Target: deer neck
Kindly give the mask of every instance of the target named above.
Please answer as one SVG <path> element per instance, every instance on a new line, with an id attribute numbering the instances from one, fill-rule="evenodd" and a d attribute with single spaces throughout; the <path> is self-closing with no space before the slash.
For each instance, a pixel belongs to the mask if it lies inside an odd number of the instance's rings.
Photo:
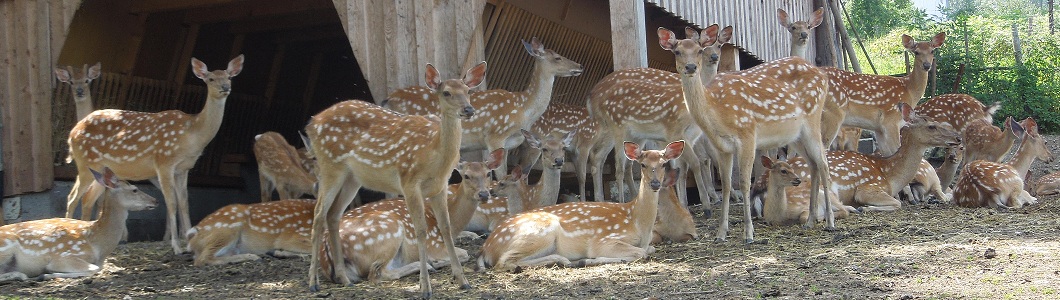
<path id="1" fill-rule="evenodd" d="M 476 193 L 468 184 L 460 183 L 456 189 L 455 193 L 447 201 L 447 205 L 450 217 L 451 230 L 458 232 L 467 227 L 479 205 Z"/>
<path id="2" fill-rule="evenodd" d="M 79 98 L 75 96 L 76 116 L 78 120 L 82 119 L 93 111 L 93 105 L 92 98 L 89 91 L 86 87 L 86 96 Z"/>
<path id="3" fill-rule="evenodd" d="M 129 212 L 122 206 L 121 202 L 113 192 L 108 190 L 104 193 L 103 206 L 100 214 L 100 218 L 92 223 L 88 228 L 86 234 L 86 240 L 90 240 L 94 247 L 101 250 L 99 253 L 109 253 L 119 244 Z"/>
<path id="4" fill-rule="evenodd" d="M 913 70 L 904 78 L 907 98 L 902 100 L 914 108 L 917 103 L 924 95 L 926 91 L 929 76 L 928 71 L 922 68 L 922 59 L 915 59 Z"/>
<path id="5" fill-rule="evenodd" d="M 530 126 L 541 117 L 547 108 L 551 98 L 555 79 L 555 75 L 547 71 L 546 66 L 549 63 L 541 59 L 535 59 L 535 67 L 527 90 L 523 92 L 528 102 L 524 110 L 524 118 L 521 127 L 530 131 Z"/>
<path id="6" fill-rule="evenodd" d="M 561 168 L 543 167 L 541 179 L 538 184 L 533 187 L 536 191 L 534 194 L 536 195 L 536 203 L 537 207 L 543 207 L 557 204 L 559 194 L 560 186 Z"/>
<path id="7" fill-rule="evenodd" d="M 639 238 L 639 243 L 638 247 L 644 248 L 648 247 L 652 239 L 652 233 L 654 224 L 658 214 L 659 198 L 659 191 L 653 191 L 650 187 L 650 174 L 642 174 L 640 186 L 637 198 L 629 203 L 631 212 L 630 218 Z"/>
<path id="8" fill-rule="evenodd" d="M 713 107 L 716 103 L 715 99 L 709 96 L 703 82 L 703 78 L 688 77 L 682 74 L 679 74 L 682 85 L 682 90 L 686 106 L 697 123 L 706 130 L 714 130 L 712 131 L 724 130 L 719 126 L 713 126 L 719 118 L 716 113 Z M 714 139 L 720 137 L 718 134 L 706 134 L 709 138 Z M 713 75 L 711 80 L 713 82 Z"/>
<path id="9" fill-rule="evenodd" d="M 792 41 L 789 52 L 789 56 L 794 56 L 802 58 L 807 59 L 808 52 L 808 48 L 809 42 L 799 45 L 796 41 Z"/>
<path id="10" fill-rule="evenodd" d="M 788 203 L 786 197 L 786 183 L 780 180 L 768 180 L 767 190 L 764 199 L 763 217 L 771 224 L 778 225 L 785 223 L 784 217 Z"/>
<path id="11" fill-rule="evenodd" d="M 911 133 L 901 132 L 901 145 L 896 153 L 889 157 L 883 158 L 884 162 L 880 167 L 883 169 L 884 179 L 888 184 L 889 191 L 891 195 L 895 195 L 905 186 L 912 181 L 919 169 L 919 165 L 923 159 L 923 153 L 930 147 L 911 141 Z"/>
<path id="12" fill-rule="evenodd" d="M 443 158 L 437 162 L 442 163 L 434 174 L 447 174 L 445 178 L 449 175 L 458 162 L 462 133 L 462 120 L 457 114 L 457 109 L 453 109 L 442 113 L 439 131 L 436 139 L 428 144 L 428 149 L 435 149 L 437 157 Z"/>
<path id="13" fill-rule="evenodd" d="M 1027 136 L 1017 149 L 1008 163 L 1011 166 L 1021 175 L 1026 174 L 1036 157 L 1029 148 L 1032 148 L 1029 144 L 1030 137 Z"/>
<path id="14" fill-rule="evenodd" d="M 213 139 L 218 131 L 223 119 L 226 100 L 228 96 L 220 97 L 208 96 L 202 111 L 194 117 L 191 127 L 188 133 L 189 136 L 196 137 L 199 142 L 204 145 Z M 214 94 L 209 91 L 208 94 Z"/>
<path id="15" fill-rule="evenodd" d="M 720 61 L 717 63 L 712 64 L 710 67 L 703 68 L 700 72 L 700 78 L 701 84 L 705 86 L 710 84 L 718 74 L 719 72 L 718 70 L 720 65 Z"/>

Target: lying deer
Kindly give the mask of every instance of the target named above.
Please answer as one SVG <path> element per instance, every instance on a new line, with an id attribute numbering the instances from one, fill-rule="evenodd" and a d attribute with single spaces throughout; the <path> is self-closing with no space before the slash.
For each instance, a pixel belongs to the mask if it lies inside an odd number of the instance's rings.
<path id="1" fill-rule="evenodd" d="M 696 230 L 695 223 L 690 212 L 681 201 L 673 186 L 667 185 L 659 191 L 660 197 L 657 216 L 653 230 L 652 239 L 651 244 L 657 244 L 666 241 L 677 243 L 684 242 L 698 238 L 698 234 Z"/>
<path id="2" fill-rule="evenodd" d="M 766 156 L 761 156 L 762 165 L 767 171 L 765 178 L 767 187 L 764 196 L 764 201 L 762 211 L 764 219 L 771 224 L 781 226 L 786 226 L 806 223 L 810 215 L 809 195 L 810 187 L 801 183 L 801 179 L 786 161 L 774 161 Z M 838 199 L 838 195 L 830 191 L 831 195 L 827 198 L 832 202 L 830 206 L 836 219 L 845 219 L 849 214 L 858 212 L 854 207 L 843 205 Z M 825 214 L 825 206 L 817 206 L 818 211 L 815 215 L 819 221 L 823 221 Z"/>
<path id="3" fill-rule="evenodd" d="M 139 211 L 152 209 L 158 204 L 156 199 L 142 192 L 135 186 L 119 180 L 109 168 L 104 168 L 103 173 L 90 170 L 96 181 L 105 191 L 100 217 L 95 221 L 84 221 L 65 218 L 56 218 L 23 222 L 0 227 L 0 281 L 25 280 L 33 276 L 42 279 L 85 277 L 99 272 L 106 258 L 118 245 L 124 230 L 129 211 Z"/>
<path id="4" fill-rule="evenodd" d="M 1028 118 L 1023 121 L 1021 126 L 1015 126 L 1013 131 L 1021 137 L 1022 141 L 1011 160 L 1005 164 L 979 160 L 969 163 L 961 173 L 954 187 L 953 200 L 957 205 L 964 207 L 1019 208 L 1025 205 L 1036 204 L 1038 199 L 1024 190 L 1024 181 L 1021 175 L 1026 174 L 1035 159 L 1040 159 L 1048 163 L 1052 162 L 1053 156 L 1047 147 L 1044 139 L 1038 133 L 1038 126 L 1033 118 Z"/>
<path id="5" fill-rule="evenodd" d="M 425 245 L 430 269 L 451 264 L 449 255 L 442 242 L 439 225 L 432 211 L 427 209 L 427 236 L 418 242 L 413 236 L 413 224 L 404 200 L 395 199 L 375 202 L 355 208 L 344 215 L 339 227 L 343 263 L 337 265 L 346 266 L 342 271 L 355 283 L 366 279 L 373 282 L 384 280 L 393 280 L 419 272 L 421 268 L 418 255 L 421 245 Z M 504 159 L 505 151 L 502 147 L 491 152 L 489 162 L 462 162 L 456 168 L 463 178 L 455 193 L 446 200 L 451 219 L 452 228 L 464 228 L 478 205 L 489 198 L 488 182 L 490 172 L 498 167 Z M 321 265 L 325 274 L 333 274 L 331 258 L 325 250 L 326 246 L 321 249 Z M 466 262 L 469 257 L 465 249 L 455 248 L 460 263 Z M 459 264 L 454 268 L 460 268 Z"/>
<path id="6" fill-rule="evenodd" d="M 287 257 L 309 254 L 311 250 L 310 238 L 314 205 L 316 201 L 308 199 L 290 199 L 253 204 L 234 204 L 226 206 L 207 216 L 187 233 L 188 245 L 187 250 L 193 253 L 195 266 L 228 264 L 261 259 L 259 255 L 268 254 L 280 257 Z"/>
<path id="7" fill-rule="evenodd" d="M 567 203 L 540 208 L 511 217 L 499 226 L 484 243 L 478 262 L 479 271 L 489 266 L 500 270 L 511 270 L 517 267 L 523 267 L 558 264 L 564 266 L 571 265 L 571 260 L 580 260 L 579 265 L 589 266 L 603 264 L 628 262 L 643 258 L 655 251 L 650 245 L 653 226 L 657 215 L 659 191 L 663 185 L 671 185 L 676 173 L 664 168 L 668 162 L 679 157 L 685 148 L 684 140 L 669 143 L 663 150 L 642 150 L 636 143 L 624 142 L 624 153 L 627 158 L 642 165 L 640 190 L 638 200 L 626 203 L 582 202 Z"/>
<path id="8" fill-rule="evenodd" d="M 1042 196 L 1048 196 L 1060 194 L 1060 172 L 1056 172 L 1045 175 L 1041 177 L 1036 181 L 1032 190 L 1033 196 L 1039 197 Z"/>
<path id="9" fill-rule="evenodd" d="M 277 192 L 280 199 L 295 199 L 306 194 L 315 195 L 316 177 L 310 173 L 310 170 L 305 168 L 304 158 L 298 151 L 285 140 L 283 136 L 276 132 L 269 131 L 255 136 L 253 150 L 257 160 L 262 203 L 271 200 L 273 189 Z"/>
<path id="10" fill-rule="evenodd" d="M 952 200 L 952 195 L 946 191 L 948 187 L 944 189 L 941 184 L 938 172 L 927 160 L 922 160 L 912 182 L 902 191 L 911 204 L 916 204 L 926 200 L 929 192 L 942 202 L 948 202 Z M 951 148 L 946 148 L 945 162 L 959 162 L 963 160 L 964 146 L 960 146 Z"/>

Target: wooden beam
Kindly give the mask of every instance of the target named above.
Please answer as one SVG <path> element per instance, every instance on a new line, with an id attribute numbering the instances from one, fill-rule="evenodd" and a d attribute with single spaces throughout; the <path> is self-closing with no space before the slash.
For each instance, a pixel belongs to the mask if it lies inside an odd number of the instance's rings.
<path id="1" fill-rule="evenodd" d="M 609 0 L 610 4 L 611 35 L 612 53 L 614 70 L 618 70 L 642 67 L 647 67 L 647 38 L 645 30 L 644 1 L 616 0 Z"/>
<path id="2" fill-rule="evenodd" d="M 216 7 L 199 8 L 186 11 L 185 22 L 192 23 L 205 24 L 223 22 L 230 22 L 271 16 L 295 14 L 300 12 L 326 9 L 333 10 L 335 6 L 329 1 L 323 0 L 315 0 L 311 1 L 268 1 L 260 3 L 237 3 Z"/>
<path id="3" fill-rule="evenodd" d="M 294 14 L 256 18 L 240 21 L 233 22 L 229 28 L 229 32 L 236 34 L 273 31 L 295 28 L 300 28 L 316 26 L 324 24 L 339 23 L 340 19 L 332 9 L 301 12 Z"/>
<path id="4" fill-rule="evenodd" d="M 250 2 L 246 0 L 181 0 L 177 1 L 173 0 L 137 0 L 132 2 L 129 12 L 136 13 L 154 13 L 179 10 L 183 10 L 223 5 L 241 2 Z"/>
<path id="5" fill-rule="evenodd" d="M 171 73 L 170 81 L 176 82 L 178 86 L 182 85 L 187 74 L 190 63 L 190 59 L 199 33 L 200 25 L 196 24 L 190 24 L 187 28 L 183 43 L 182 44 L 182 49 L 178 52 L 178 56 L 175 60 L 175 67 L 174 72 Z"/>
<path id="6" fill-rule="evenodd" d="M 282 70 L 282 65 L 284 60 L 287 47 L 287 44 L 279 44 L 273 58 L 272 64 L 269 70 L 269 75 L 265 93 L 266 103 L 266 111 L 270 109 L 273 102 L 279 76 Z"/>
<path id="7" fill-rule="evenodd" d="M 312 28 L 303 30 L 282 32 L 277 34 L 271 41 L 278 44 L 284 44 L 300 42 L 315 41 L 320 40 L 344 38 L 345 34 L 340 28 L 334 27 L 328 27 L 323 29 L 317 28 Z"/>
<path id="8" fill-rule="evenodd" d="M 132 28 L 128 28 L 127 32 L 129 39 L 125 42 L 125 46 L 119 55 L 122 59 L 119 66 L 116 69 L 118 73 L 125 74 L 131 74 L 136 64 L 137 57 L 139 52 L 146 29 L 145 26 L 148 14 L 141 14 L 137 16 L 136 22 Z"/>
<path id="9" fill-rule="evenodd" d="M 314 55 L 307 80 L 307 84 L 302 98 L 303 110 L 302 116 L 306 116 L 310 115 L 309 110 L 315 94 L 315 89 L 320 75 L 321 67 L 323 62 L 324 52 L 318 52 Z"/>
<path id="10" fill-rule="evenodd" d="M 235 34 L 231 47 L 230 53 L 229 57 L 235 57 L 243 53 L 243 48 L 245 40 L 246 34 Z"/>
<path id="11" fill-rule="evenodd" d="M 817 66 L 830 67 L 836 67 L 834 40 L 834 22 L 830 15 L 831 15 L 830 9 L 825 9 L 824 24 L 816 28 L 814 37 L 816 50 L 815 62 Z M 824 7 L 827 5 L 826 0 L 813 0 L 813 7 Z"/>

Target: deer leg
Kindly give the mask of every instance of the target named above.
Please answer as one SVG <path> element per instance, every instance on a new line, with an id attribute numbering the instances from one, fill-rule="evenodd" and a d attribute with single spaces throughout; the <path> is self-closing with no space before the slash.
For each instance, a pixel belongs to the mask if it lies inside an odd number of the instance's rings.
<path id="1" fill-rule="evenodd" d="M 732 193 L 733 154 L 731 153 L 719 153 L 720 160 L 719 161 L 720 167 L 719 171 L 722 183 L 722 210 L 719 219 L 719 225 L 716 236 L 715 242 L 722 242 L 726 240 L 729 222 L 730 197 Z M 705 205 L 704 207 L 706 215 L 709 215 L 710 206 Z"/>
<path id="2" fill-rule="evenodd" d="M 404 189 L 405 200 L 409 215 L 413 219 L 414 231 L 414 237 L 419 245 L 427 245 L 427 225 L 424 207 L 424 199 L 418 182 L 403 182 L 402 185 Z M 429 280 L 427 247 L 422 246 L 418 247 L 420 270 L 420 290 L 424 299 L 430 298 L 432 291 L 431 284 Z M 448 247 L 452 246 L 451 242 L 445 245 Z M 443 205 L 446 202 L 442 201 Z M 466 282 L 461 283 L 466 284 Z"/>
<path id="3" fill-rule="evenodd" d="M 446 199 L 446 193 L 444 190 L 431 198 L 431 207 L 437 222 L 437 227 L 441 234 L 443 242 L 449 254 L 449 262 L 453 263 L 452 272 L 456 281 L 460 284 L 461 289 L 470 289 L 471 286 L 465 277 L 463 272 L 463 268 L 461 264 L 462 260 L 465 261 L 469 258 L 465 250 L 462 258 L 456 251 L 452 231 L 450 227 L 450 221 L 448 209 L 448 205 Z M 420 247 L 425 250 L 427 247 Z"/>
<path id="4" fill-rule="evenodd" d="M 177 201 L 177 193 L 175 185 L 175 173 L 172 167 L 164 167 L 158 169 L 157 174 L 158 178 L 157 180 L 163 195 L 164 200 L 166 207 L 167 220 L 166 233 L 174 250 L 174 254 L 178 254 L 182 253 L 177 232 L 178 228 L 177 219 L 177 212 L 178 208 Z"/>
<path id="5" fill-rule="evenodd" d="M 101 195 L 105 190 L 103 186 L 93 180 L 90 183 L 86 191 L 82 196 L 82 220 L 90 220 L 94 218 L 98 219 L 102 212 L 101 208 L 97 213 L 95 210 L 96 203 L 99 199 Z"/>
<path id="6" fill-rule="evenodd" d="M 614 146 L 606 144 L 608 142 L 601 142 L 601 145 L 594 145 L 593 153 L 590 157 L 592 164 L 590 171 L 592 172 L 594 191 L 594 201 L 601 202 L 606 201 L 604 196 L 603 181 L 603 168 L 608 154 Z"/>
<path id="7" fill-rule="evenodd" d="M 590 255 L 594 257 L 583 260 L 584 266 L 592 266 L 617 263 L 626 263 L 647 257 L 647 253 L 645 249 L 624 242 L 611 240 L 606 240 L 592 249 Z"/>
<path id="8" fill-rule="evenodd" d="M 176 183 L 177 201 L 179 216 L 179 234 L 178 239 L 184 237 L 191 226 L 188 197 L 188 189 L 187 184 L 188 180 L 189 170 L 184 170 L 182 171 L 178 171 L 175 176 Z"/>
<path id="9" fill-rule="evenodd" d="M 347 176 L 345 181 L 335 200 L 328 209 L 326 216 L 328 230 L 328 252 L 332 260 L 332 270 L 335 270 L 333 276 L 337 276 L 336 282 L 341 284 L 347 286 L 353 283 L 349 278 L 347 272 L 342 272 L 344 267 L 342 247 L 340 231 L 340 223 L 342 215 L 353 200 L 362 186 L 358 180 L 352 176 Z M 329 243 L 334 240 L 336 243 Z"/>
<path id="10" fill-rule="evenodd" d="M 700 138 L 695 143 L 693 149 L 699 159 L 690 168 L 699 168 L 699 173 L 696 175 L 696 169 L 692 169 L 696 177 L 699 193 L 701 194 L 701 201 L 705 200 L 702 195 L 706 193 L 709 203 L 715 203 L 720 200 L 714 184 L 715 180 L 713 176 L 713 166 L 712 159 L 716 156 L 713 152 L 713 147 L 709 145 L 710 141 L 708 139 Z M 687 202 L 684 204 L 687 206 Z"/>
<path id="11" fill-rule="evenodd" d="M 267 202 L 271 200 L 272 192 L 274 188 L 272 181 L 259 171 L 259 182 L 261 198 L 261 202 Z"/>
<path id="12" fill-rule="evenodd" d="M 331 231 L 338 232 L 337 224 L 333 227 L 329 227 L 328 220 L 329 210 L 337 199 L 345 181 L 346 174 L 342 166 L 319 167 L 319 198 L 315 205 L 311 236 L 311 254 L 308 283 L 310 290 L 314 292 L 319 291 L 318 272 L 320 265 L 322 252 L 320 248 L 325 239 L 325 230 L 329 239 L 327 243 L 328 253 L 323 255 L 330 255 L 332 246 L 340 247 L 338 238 L 330 239 L 333 235 Z M 332 262 L 332 266 L 343 263 L 342 256 L 329 256 L 339 263 Z M 340 269 L 332 267 L 333 272 L 343 273 Z M 332 168 L 336 170 L 329 172 Z"/>
<path id="13" fill-rule="evenodd" d="M 899 209 L 901 206 L 901 202 L 884 191 L 876 189 L 871 189 L 869 190 L 858 190 L 855 194 L 855 202 L 863 206 L 862 211 L 893 211 Z"/>
<path id="14" fill-rule="evenodd" d="M 710 203 L 713 192 L 713 184 L 712 180 L 708 183 L 707 179 L 708 175 L 704 171 L 703 162 L 703 158 L 698 155 L 694 150 L 697 144 L 691 144 L 692 151 L 686 151 L 679 157 L 679 161 L 684 163 L 687 167 L 681 169 L 678 175 L 678 194 L 684 207 L 688 206 L 687 191 L 687 173 L 690 169 L 693 172 L 699 192 L 700 202 L 705 204 Z M 681 194 L 685 194 L 684 198 Z M 686 144 L 690 142 L 686 141 Z"/>
<path id="15" fill-rule="evenodd" d="M 85 193 L 87 192 L 90 186 L 95 183 L 94 177 L 89 170 L 88 167 L 83 164 L 78 164 L 77 167 L 78 171 L 78 175 L 67 198 L 67 208 L 65 216 L 67 218 L 72 218 L 77 207 L 81 203 Z M 90 211 L 82 208 L 82 215 L 85 220 L 84 216 L 88 214 L 84 211 Z"/>
<path id="16" fill-rule="evenodd" d="M 45 267 L 45 273 L 39 277 L 43 280 L 48 280 L 56 278 L 74 278 L 88 276 L 97 273 L 101 268 L 80 258 L 69 256 L 51 260 Z"/>
<path id="17" fill-rule="evenodd" d="M 739 167 L 740 173 L 740 189 L 741 195 L 744 201 L 743 218 L 745 243 L 749 244 L 754 242 L 754 230 L 751 212 L 751 201 L 744 195 L 750 195 L 750 183 L 752 175 L 750 171 L 753 166 L 754 162 L 759 160 L 754 159 L 756 151 L 751 147 L 745 146 L 754 144 L 753 143 L 741 143 L 746 147 L 741 148 L 736 161 L 741 162 Z"/>
<path id="18" fill-rule="evenodd" d="M 26 274 L 16 271 L 12 272 L 6 273 L 0 275 L 0 282 L 17 281 L 23 281 L 28 280 L 28 276 Z"/>
<path id="19" fill-rule="evenodd" d="M 582 202 L 586 201 L 586 186 L 587 168 L 590 149 L 575 148 L 573 152 L 575 167 L 579 184 L 579 200 Z"/>

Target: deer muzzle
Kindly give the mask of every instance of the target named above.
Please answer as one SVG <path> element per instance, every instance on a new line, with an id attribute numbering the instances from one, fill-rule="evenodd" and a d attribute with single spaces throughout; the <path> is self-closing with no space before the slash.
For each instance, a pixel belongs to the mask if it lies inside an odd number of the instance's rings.
<path id="1" fill-rule="evenodd" d="M 793 186 L 797 186 L 801 184 L 801 180 L 800 178 L 796 178 L 791 181 L 792 185 Z"/>
<path id="2" fill-rule="evenodd" d="M 77 96 L 78 97 L 80 98 L 85 96 L 84 88 L 79 88 L 81 87 L 77 88 L 76 88 L 75 92 Z"/>
<path id="3" fill-rule="evenodd" d="M 478 197 L 481 202 L 484 202 L 488 200 L 491 195 L 492 192 L 490 191 L 479 191 L 478 193 Z"/>
<path id="4" fill-rule="evenodd" d="M 929 71 L 931 68 L 931 63 L 927 62 L 924 62 L 922 65 L 922 66 L 925 71 Z"/>
<path id="5" fill-rule="evenodd" d="M 691 64 L 691 63 L 685 65 L 685 73 L 689 75 L 692 75 L 696 73 L 697 67 L 695 64 Z"/>
<path id="6" fill-rule="evenodd" d="M 712 53 L 709 58 L 711 63 L 717 63 L 720 59 L 719 55 L 715 53 Z"/>
<path id="7" fill-rule="evenodd" d="M 659 191 L 661 188 L 661 182 L 657 179 L 652 179 L 649 184 L 651 189 L 655 192 Z"/>
<path id="8" fill-rule="evenodd" d="M 474 116 L 475 112 L 475 110 L 472 106 L 468 105 L 466 105 L 461 109 L 460 113 L 460 117 L 464 118 L 465 119 L 469 119 Z"/>

